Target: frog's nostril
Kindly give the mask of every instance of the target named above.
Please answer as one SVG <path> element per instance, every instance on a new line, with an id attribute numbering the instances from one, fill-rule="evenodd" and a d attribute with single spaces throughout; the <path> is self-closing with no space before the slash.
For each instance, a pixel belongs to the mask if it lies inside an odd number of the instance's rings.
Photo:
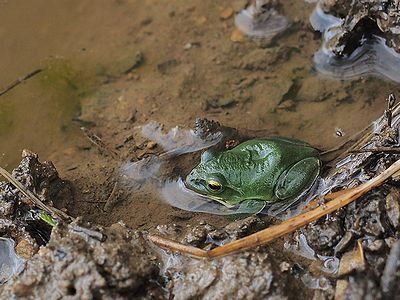
<path id="1" fill-rule="evenodd" d="M 192 185 L 199 185 L 201 181 L 196 178 L 188 177 L 187 179 L 187 183 L 188 182 Z"/>

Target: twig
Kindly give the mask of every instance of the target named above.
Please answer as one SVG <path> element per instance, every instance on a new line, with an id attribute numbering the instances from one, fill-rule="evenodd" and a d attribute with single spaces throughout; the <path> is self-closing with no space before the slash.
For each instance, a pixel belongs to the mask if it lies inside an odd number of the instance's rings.
<path id="1" fill-rule="evenodd" d="M 116 152 L 108 148 L 105 144 L 100 137 L 87 128 L 85 127 L 81 127 L 80 129 L 93 145 L 95 145 L 101 151 L 103 151 L 110 155 L 114 158 L 115 158 L 119 155 Z"/>
<path id="2" fill-rule="evenodd" d="M 24 196 L 28 198 L 39 208 L 50 214 L 54 217 L 57 217 L 61 219 L 69 219 L 72 218 L 60 210 L 56 209 L 56 208 L 45 205 L 34 193 L 29 190 L 24 186 L 15 178 L 7 171 L 1 167 L 0 168 L 0 175 L 1 175 L 5 178 L 19 190 Z"/>
<path id="3" fill-rule="evenodd" d="M 387 120 L 387 125 L 388 127 L 392 127 L 393 111 L 394 106 L 396 101 L 396 98 L 394 93 L 390 93 L 387 99 L 386 98 L 387 103 L 387 107 L 384 113 L 385 116 Z"/>
<path id="4" fill-rule="evenodd" d="M 0 91 L 0 96 L 1 96 L 13 89 L 15 87 L 27 80 L 34 76 L 43 71 L 43 69 L 37 69 L 29 73 L 23 77 L 19 78 L 8 85 L 7 87 Z"/>
<path id="5" fill-rule="evenodd" d="M 107 212 L 108 211 L 114 206 L 116 201 L 114 199 L 115 193 L 116 195 L 117 190 L 118 180 L 114 185 L 112 190 L 109 196 L 105 202 L 105 204 L 103 210 Z"/>
<path id="6" fill-rule="evenodd" d="M 149 239 L 154 243 L 169 250 L 178 251 L 191 256 L 198 257 L 214 258 L 223 256 L 267 243 L 286 234 L 293 232 L 302 227 L 314 221 L 347 205 L 374 188 L 378 186 L 393 175 L 400 170 L 400 160 L 398 160 L 386 170 L 379 175 L 363 184 L 350 190 L 346 193 L 341 194 L 330 201 L 308 212 L 301 214 L 276 225 L 270 227 L 241 239 L 237 240 L 211 250 L 206 250 L 184 245 L 156 235 L 150 235 Z"/>
<path id="7" fill-rule="evenodd" d="M 400 148 L 382 147 L 378 147 L 380 148 L 361 149 L 355 149 L 348 152 L 353 153 L 363 153 L 367 152 L 376 153 L 385 153 L 396 154 L 400 154 Z"/>
<path id="8" fill-rule="evenodd" d="M 77 225 L 73 225 L 72 228 L 72 230 L 78 233 L 80 233 L 87 236 L 91 238 L 93 238 L 99 241 L 104 241 L 105 237 L 104 234 L 98 231 L 90 229 Z"/>

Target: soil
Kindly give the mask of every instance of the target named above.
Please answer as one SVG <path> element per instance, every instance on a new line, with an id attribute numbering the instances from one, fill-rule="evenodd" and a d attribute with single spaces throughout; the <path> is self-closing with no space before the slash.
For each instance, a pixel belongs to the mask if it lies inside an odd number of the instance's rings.
<path id="1" fill-rule="evenodd" d="M 121 166 L 164 151 L 160 146 L 142 136 L 141 128 L 153 120 L 164 125 L 167 130 L 178 125 L 188 128 L 193 127 L 196 117 L 206 117 L 231 127 L 263 130 L 266 135 L 276 134 L 305 140 L 321 149 L 328 149 L 341 143 L 380 116 L 386 105 L 387 92 L 399 92 L 398 84 L 373 77 L 363 77 L 349 81 L 334 80 L 318 75 L 313 66 L 312 57 L 322 44 L 321 36 L 312 29 L 308 19 L 316 4 L 299 1 L 282 1 L 280 10 L 291 22 L 287 30 L 267 43 L 236 35 L 232 12 L 242 9 L 246 1 L 168 1 L 100 0 L 94 5 L 91 1 L 60 0 L 53 4 L 43 0 L 27 3 L 21 0 L 8 1 L 0 0 L 0 38 L 5 42 L 0 45 L 0 55 L 5 58 L 0 65 L 0 87 L 37 68 L 44 68 L 43 72 L 0 97 L 0 136 L 4 142 L 0 146 L 0 163 L 11 171 L 19 162 L 22 149 L 32 149 L 44 160 L 52 160 L 60 176 L 69 185 L 70 199 L 52 199 L 55 206 L 66 211 L 69 215 L 106 228 L 122 220 L 131 230 L 154 230 L 159 224 L 174 224 L 183 228 L 204 223 L 220 228 L 230 222 L 225 217 L 179 210 L 161 201 L 151 185 L 121 185 Z M 245 259 L 259 261 L 265 270 L 281 270 L 278 262 L 266 260 L 276 253 L 270 252 Z M 291 297 L 278 286 L 268 289 L 268 277 L 259 285 L 274 294 Z M 230 268 L 226 260 L 212 268 Z M 256 288 L 247 295 L 264 296 Z M 171 289 L 186 289 L 177 282 Z M 43 258 L 51 262 L 55 258 L 51 254 Z M 247 269 L 246 262 L 238 261 L 241 268 Z M 292 270 L 303 275 L 304 267 Z M 335 244 L 340 240 L 334 231 Z M 145 271 L 152 275 L 152 266 Z M 257 275 L 258 268 L 250 270 Z"/>

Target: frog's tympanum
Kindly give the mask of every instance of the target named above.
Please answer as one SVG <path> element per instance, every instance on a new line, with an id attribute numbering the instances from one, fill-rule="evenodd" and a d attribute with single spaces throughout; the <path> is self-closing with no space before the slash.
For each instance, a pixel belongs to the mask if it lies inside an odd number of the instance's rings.
<path id="1" fill-rule="evenodd" d="M 310 189 L 319 174 L 320 168 L 319 151 L 302 141 L 278 137 L 250 140 L 240 144 L 232 149 L 217 153 L 211 150 L 205 151 L 201 157 L 201 161 L 190 173 L 186 179 L 186 185 L 191 189 L 223 204 L 228 207 L 242 206 L 239 212 L 258 213 L 268 203 L 275 203 L 279 202 L 286 203 L 291 202 Z"/>

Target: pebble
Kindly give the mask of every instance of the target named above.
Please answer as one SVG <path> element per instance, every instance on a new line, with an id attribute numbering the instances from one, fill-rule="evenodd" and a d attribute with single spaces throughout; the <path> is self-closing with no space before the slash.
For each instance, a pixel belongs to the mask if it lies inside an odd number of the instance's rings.
<path id="1" fill-rule="evenodd" d="M 223 9 L 220 13 L 220 18 L 224 20 L 228 19 L 233 15 L 234 11 L 232 7 L 227 7 Z"/>
<path id="2" fill-rule="evenodd" d="M 231 33 L 230 40 L 233 42 L 238 42 L 236 43 L 243 42 L 245 38 L 245 37 L 244 33 L 239 30 L 240 29 L 236 29 Z"/>
<path id="3" fill-rule="evenodd" d="M 398 190 L 392 189 L 388 195 L 387 194 L 385 206 L 386 208 L 386 213 L 391 224 L 395 229 L 398 229 L 400 224 L 400 202 L 399 204 L 400 194 Z"/>

